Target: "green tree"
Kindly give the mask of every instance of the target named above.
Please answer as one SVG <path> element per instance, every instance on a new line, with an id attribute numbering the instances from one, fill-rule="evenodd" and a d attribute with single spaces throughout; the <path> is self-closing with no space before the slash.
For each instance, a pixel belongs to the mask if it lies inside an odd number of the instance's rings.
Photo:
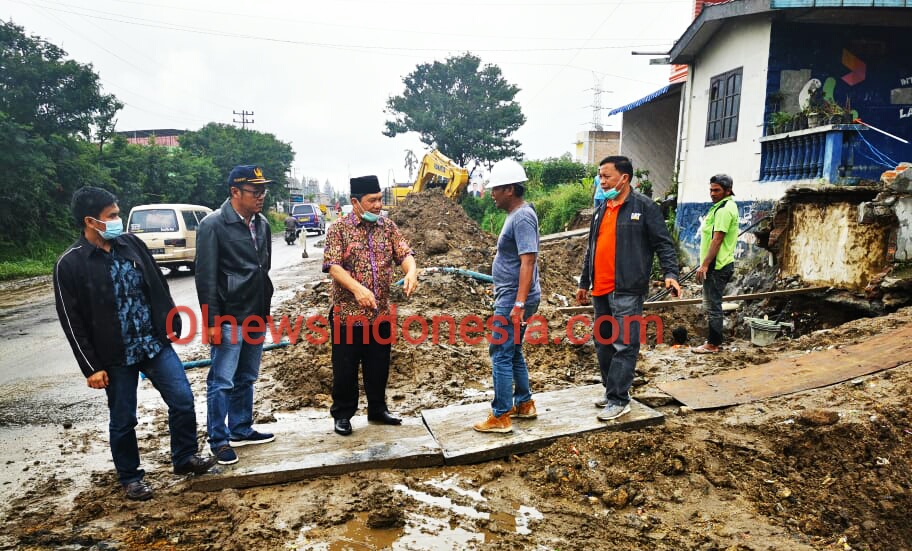
<path id="1" fill-rule="evenodd" d="M 401 96 L 389 97 L 385 111 L 394 118 L 386 122 L 383 134 L 389 137 L 408 132 L 418 132 L 421 141 L 430 147 L 438 149 L 461 166 L 467 166 L 470 160 L 476 160 L 490 167 L 495 161 L 509 157 L 520 158 L 520 142 L 509 137 L 523 125 L 526 119 L 514 98 L 520 89 L 504 80 L 499 66 L 487 64 L 482 67 L 480 58 L 468 53 L 449 58 L 445 61 L 422 64 L 404 78 L 405 90 Z"/>
<path id="2" fill-rule="evenodd" d="M 290 144 L 277 139 L 273 134 L 238 128 L 227 124 L 210 123 L 199 130 L 185 133 L 180 139 L 181 149 L 199 157 L 208 157 L 218 172 L 218 178 L 214 183 L 222 200 L 227 196 L 227 177 L 234 166 L 242 164 L 255 164 L 261 166 L 266 177 L 275 182 L 270 191 L 271 199 L 282 200 L 288 198 L 287 183 L 287 174 L 294 159 L 294 152 Z"/>
<path id="3" fill-rule="evenodd" d="M 118 196 L 120 209 L 127 211 L 134 206 L 149 203 L 187 203 L 205 205 L 215 209 L 226 197 L 224 181 L 209 157 L 201 157 L 179 148 L 172 148 L 151 144 L 144 146 L 128 144 L 123 137 L 117 136 L 104 149 L 101 162 L 110 175 L 112 182 L 111 189 Z"/>
<path id="4" fill-rule="evenodd" d="M 0 21 L 0 151 L 0 173 L 4 174 L 5 196 L 0 206 L 0 250 L 25 250 L 50 236 L 69 236 L 75 232 L 68 211 L 69 200 L 76 188 L 88 182 L 103 185 L 110 183 L 109 176 L 95 163 L 97 150 L 87 141 L 94 126 L 108 133 L 114 114 L 122 106 L 115 98 L 100 91 L 97 77 L 91 66 L 65 59 L 66 53 L 61 49 L 37 37 L 26 35 L 23 28 L 10 22 Z"/>

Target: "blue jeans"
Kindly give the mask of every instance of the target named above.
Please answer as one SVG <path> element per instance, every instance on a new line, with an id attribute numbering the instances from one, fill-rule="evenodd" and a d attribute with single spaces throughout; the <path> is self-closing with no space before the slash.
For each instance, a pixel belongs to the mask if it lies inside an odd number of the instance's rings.
<path id="1" fill-rule="evenodd" d="M 611 294 L 592 297 L 595 315 L 594 326 L 602 316 L 612 316 L 617 322 L 618 335 L 614 335 L 614 324 L 604 322 L 599 325 L 599 334 L 603 340 L 611 344 L 601 344 L 596 338 L 595 346 L 603 384 L 605 388 L 605 397 L 610 404 L 625 406 L 630 400 L 629 390 L 632 385 L 640 344 L 640 324 L 626 321 L 628 316 L 642 316 L 644 297 L 640 295 Z"/>
<path id="2" fill-rule="evenodd" d="M 526 402 L 532 398 L 529 384 L 528 369 L 522 353 L 522 342 L 526 328 L 525 324 L 520 326 L 519 338 L 514 339 L 515 335 L 514 326 L 509 320 L 509 315 L 512 307 L 505 307 L 495 306 L 494 315 L 505 317 L 506 323 L 494 321 L 494 325 L 503 329 L 508 335 L 507 340 L 502 344 L 489 343 L 489 352 L 492 361 L 493 381 L 495 396 L 491 404 L 494 415 L 499 417 L 510 410 L 512 406 Z M 525 320 L 535 314 L 540 304 L 525 304 Z"/>
<path id="3" fill-rule="evenodd" d="M 712 345 L 719 346 L 723 343 L 723 328 L 724 316 L 722 308 L 722 301 L 725 287 L 732 277 L 734 272 L 734 263 L 732 262 L 720 269 L 713 268 L 707 273 L 703 285 L 703 307 L 707 317 L 708 329 L 707 341 Z"/>
<path id="4" fill-rule="evenodd" d="M 167 343 L 157 356 L 132 365 L 108 370 L 109 385 L 106 389 L 110 417 L 109 422 L 109 436 L 113 460 L 121 483 L 125 485 L 142 479 L 145 472 L 139 468 L 140 461 L 135 429 L 137 422 L 137 385 L 140 370 L 144 373 L 162 397 L 168 408 L 168 415 L 172 464 L 178 466 L 189 460 L 198 450 L 194 401 L 191 389 L 182 365 L 171 345 Z"/>
<path id="5" fill-rule="evenodd" d="M 252 426 L 254 383 L 258 377 L 263 345 L 255 345 L 244 342 L 241 325 L 237 325 L 233 333 L 231 324 L 222 324 L 221 329 L 221 345 L 211 345 L 211 365 L 207 380 L 207 427 L 209 443 L 212 450 L 228 444 L 230 438 L 243 439 L 253 431 Z M 248 339 L 262 338 L 263 333 L 248 332 Z M 236 341 L 232 345 L 232 332 Z"/>

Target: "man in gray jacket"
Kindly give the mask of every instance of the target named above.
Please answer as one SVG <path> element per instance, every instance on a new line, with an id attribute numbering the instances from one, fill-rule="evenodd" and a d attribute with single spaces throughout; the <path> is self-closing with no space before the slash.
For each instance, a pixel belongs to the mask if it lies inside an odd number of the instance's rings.
<path id="1" fill-rule="evenodd" d="M 605 392 L 604 396 L 595 402 L 597 407 L 605 408 L 596 416 L 601 420 L 615 419 L 630 412 L 629 390 L 632 384 L 640 343 L 640 325 L 627 319 L 642 319 L 643 303 L 648 289 L 654 254 L 658 255 L 666 287 L 672 288 L 675 295 L 680 296 L 680 287 L 677 280 L 679 269 L 674 245 L 658 206 L 649 198 L 631 189 L 633 168 L 629 158 L 621 156 L 609 156 L 601 161 L 599 167 L 600 185 L 606 200 L 595 212 L 590 227 L 588 243 L 576 298 L 580 304 L 588 304 L 590 288 L 596 319 L 595 346 Z M 597 322 L 604 316 L 612 316 L 617 323 Z M 618 327 L 618 335 L 612 335 L 613 327 Z"/>
<path id="2" fill-rule="evenodd" d="M 196 260 L 196 288 L 206 329 L 203 341 L 211 344 L 211 366 L 207 380 L 207 426 L 210 448 L 220 464 L 234 464 L 239 460 L 233 448 L 246 445 L 267 443 L 275 439 L 274 435 L 255 431 L 252 426 L 254 383 L 258 377 L 260 362 L 273 289 L 268 273 L 271 265 L 271 233 L 267 219 L 261 214 L 269 181 L 265 179 L 260 168 L 254 165 L 242 165 L 234 168 L 228 178 L 229 197 L 220 208 L 201 220 L 197 233 Z"/>

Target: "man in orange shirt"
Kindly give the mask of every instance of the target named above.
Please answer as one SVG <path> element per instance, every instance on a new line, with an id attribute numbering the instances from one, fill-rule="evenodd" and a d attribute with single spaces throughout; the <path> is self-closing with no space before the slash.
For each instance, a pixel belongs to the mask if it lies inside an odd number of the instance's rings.
<path id="1" fill-rule="evenodd" d="M 605 392 L 603 397 L 594 403 L 604 410 L 596 416 L 601 420 L 615 419 L 630 412 L 629 390 L 632 384 L 640 342 L 640 324 L 625 319 L 642 317 L 644 299 L 649 287 L 653 256 L 658 255 L 666 286 L 673 289 L 675 296 L 680 295 L 676 250 L 658 206 L 649 198 L 631 189 L 633 168 L 629 159 L 622 156 L 609 156 L 601 161 L 599 167 L 600 185 L 606 200 L 595 212 L 590 227 L 588 243 L 576 298 L 580 304 L 588 304 L 590 288 L 596 319 L 596 350 Z M 619 329 L 618 336 L 611 333 L 615 324 L 597 321 L 604 316 L 613 316 Z"/>

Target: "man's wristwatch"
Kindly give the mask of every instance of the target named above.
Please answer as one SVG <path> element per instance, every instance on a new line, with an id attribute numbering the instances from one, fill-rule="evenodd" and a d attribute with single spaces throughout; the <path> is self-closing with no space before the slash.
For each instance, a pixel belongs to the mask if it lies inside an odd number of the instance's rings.
<path id="1" fill-rule="evenodd" d="M 525 304 L 525 303 L 521 301 L 517 301 L 514 303 L 514 307 L 523 308 L 524 308 Z"/>

